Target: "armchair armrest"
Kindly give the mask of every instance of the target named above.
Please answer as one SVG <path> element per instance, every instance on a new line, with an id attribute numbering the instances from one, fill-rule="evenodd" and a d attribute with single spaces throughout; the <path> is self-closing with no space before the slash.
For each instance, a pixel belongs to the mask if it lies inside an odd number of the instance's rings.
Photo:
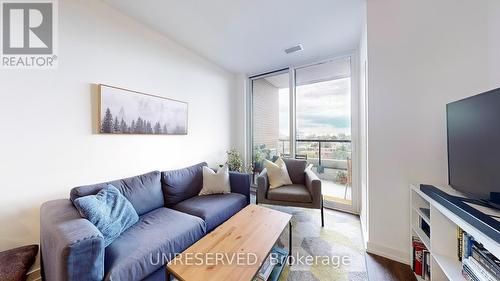
<path id="1" fill-rule="evenodd" d="M 305 172 L 305 180 L 306 186 L 311 194 L 313 200 L 313 204 L 317 207 L 320 207 L 321 205 L 322 194 L 321 189 L 321 181 L 313 171 L 309 169 L 308 168 Z"/>
<path id="2" fill-rule="evenodd" d="M 265 198 L 266 198 L 269 187 L 269 181 L 266 168 L 259 174 L 259 175 L 257 179 L 257 202 L 264 202 Z"/>
<path id="3" fill-rule="evenodd" d="M 47 202 L 42 204 L 40 212 L 40 235 L 42 266 L 42 272 L 44 280 L 58 281 L 73 280 L 103 280 L 104 276 L 104 238 L 98 229 L 89 221 L 81 217 L 69 199 L 62 199 Z"/>
<path id="4" fill-rule="evenodd" d="M 244 195 L 247 199 L 247 204 L 250 204 L 250 175 L 245 173 L 233 172 L 229 172 L 230 184 L 231 188 L 231 192 L 236 193 L 238 193 Z"/>

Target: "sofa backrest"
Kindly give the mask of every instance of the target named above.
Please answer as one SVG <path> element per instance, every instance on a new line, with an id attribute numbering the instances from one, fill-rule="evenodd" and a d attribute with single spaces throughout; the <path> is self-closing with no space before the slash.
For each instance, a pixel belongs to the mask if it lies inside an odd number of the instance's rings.
<path id="1" fill-rule="evenodd" d="M 181 169 L 162 172 L 162 183 L 165 205 L 167 207 L 171 207 L 180 202 L 198 195 L 202 188 L 203 182 L 203 167 L 207 165 L 206 161 L 192 166 Z"/>
<path id="2" fill-rule="evenodd" d="M 110 184 L 117 188 L 131 203 L 135 209 L 138 215 L 142 215 L 160 207 L 164 207 L 164 200 L 161 183 L 161 174 L 158 170 L 145 174 L 128 178 L 113 181 L 90 185 L 77 187 L 73 188 L 70 193 L 70 197 L 71 201 L 79 197 L 96 194 L 104 187 Z"/>

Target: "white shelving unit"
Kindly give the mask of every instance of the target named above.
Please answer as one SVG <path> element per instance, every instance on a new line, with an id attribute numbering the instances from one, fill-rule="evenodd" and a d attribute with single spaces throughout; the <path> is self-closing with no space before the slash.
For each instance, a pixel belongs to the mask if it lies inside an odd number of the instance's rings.
<path id="1" fill-rule="evenodd" d="M 459 227 L 469 234 L 473 236 L 476 241 L 480 243 L 495 256 L 500 257 L 500 248 L 499 241 L 494 241 L 453 213 L 439 203 L 429 197 L 424 193 L 420 191 L 419 185 L 410 185 L 410 241 L 409 250 L 410 260 L 413 260 L 413 249 L 411 243 L 412 236 L 418 236 L 430 253 L 431 257 L 431 281 L 465 281 L 461 273 L 462 268 L 462 264 L 458 259 L 457 227 Z M 430 225 L 430 238 L 420 229 L 420 220 L 421 218 Z M 449 187 L 437 187 L 445 192 L 455 195 L 461 195 Z M 430 216 L 428 216 L 419 208 L 426 208 L 430 209 Z M 422 280 L 418 275 L 416 280 Z"/>

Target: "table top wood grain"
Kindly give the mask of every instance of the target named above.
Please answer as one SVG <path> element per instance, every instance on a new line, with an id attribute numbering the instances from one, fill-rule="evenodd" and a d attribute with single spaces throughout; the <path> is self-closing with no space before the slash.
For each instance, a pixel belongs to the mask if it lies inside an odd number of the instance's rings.
<path id="1" fill-rule="evenodd" d="M 237 280 L 248 281 L 254 277 L 272 248 L 290 221 L 292 215 L 257 205 L 248 205 L 228 220 L 191 246 L 166 265 L 168 269 L 178 280 L 185 281 Z M 217 257 L 225 257 L 218 261 L 213 260 Z M 240 258 L 240 263 L 235 259 Z"/>

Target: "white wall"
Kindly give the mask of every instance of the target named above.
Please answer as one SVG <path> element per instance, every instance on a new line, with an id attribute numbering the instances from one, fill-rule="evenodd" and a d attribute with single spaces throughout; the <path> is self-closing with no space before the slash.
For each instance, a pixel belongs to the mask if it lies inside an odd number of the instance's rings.
<path id="1" fill-rule="evenodd" d="M 243 74 L 237 74 L 235 84 L 236 86 L 234 94 L 232 96 L 233 98 L 231 103 L 232 113 L 232 139 L 231 143 L 232 147 L 239 151 L 247 166 L 250 164 L 251 156 L 248 156 L 247 145 L 246 146 L 247 136 L 247 125 L 248 120 L 247 116 L 248 96 L 247 98 L 248 86 L 248 79 L 247 75 Z"/>
<path id="2" fill-rule="evenodd" d="M 231 96 L 234 89 L 235 76 L 225 71 L 166 38 L 121 14 L 99 1 L 75 0 L 59 1 L 59 67 L 55 70 L 0 70 L 0 158 L 0 250 L 28 243 L 39 243 L 39 207 L 42 202 L 53 199 L 69 197 L 71 187 L 131 176 L 157 169 L 162 170 L 176 168 L 206 160 L 212 167 L 226 160 L 225 152 L 231 145 Z M 189 132 L 187 136 L 98 135 L 93 133 L 95 89 L 91 84 L 104 83 L 189 102 Z"/>
<path id="3" fill-rule="evenodd" d="M 359 114 L 359 153 L 360 191 L 361 195 L 360 210 L 360 220 L 365 242 L 369 240 L 368 231 L 368 218 L 367 214 L 368 208 L 368 157 L 367 144 L 368 146 L 367 133 L 368 124 L 367 115 L 367 106 L 368 98 L 366 88 L 367 90 L 367 85 L 366 81 L 367 75 L 367 37 L 366 18 L 365 16 L 359 44 L 358 48 L 359 68 Z"/>
<path id="4" fill-rule="evenodd" d="M 369 116 L 368 138 L 369 144 L 369 237 L 368 250 L 408 262 L 407 249 L 409 241 L 409 182 L 421 182 L 443 184 L 447 183 L 445 104 L 452 101 L 500 86 L 500 2 L 496 0 L 463 1 L 455 0 L 422 0 L 418 1 L 374 0 L 367 3 L 368 30 L 369 96 L 368 112 Z"/>

